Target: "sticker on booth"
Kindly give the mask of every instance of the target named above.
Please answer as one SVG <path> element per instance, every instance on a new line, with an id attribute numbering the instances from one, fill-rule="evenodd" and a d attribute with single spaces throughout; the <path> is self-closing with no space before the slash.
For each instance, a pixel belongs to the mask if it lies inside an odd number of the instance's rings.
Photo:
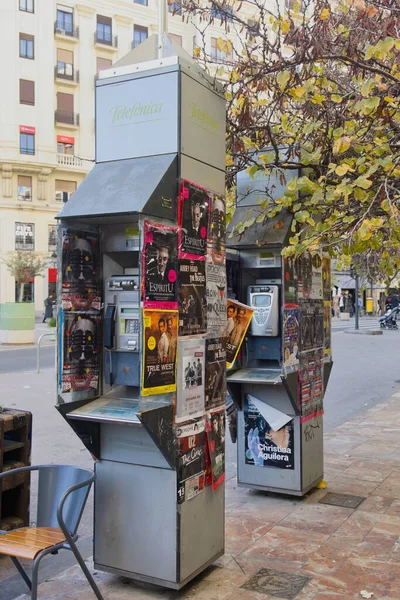
<path id="1" fill-rule="evenodd" d="M 205 260 L 207 249 L 207 242 L 209 219 L 209 196 L 207 190 L 197 186 L 189 182 L 182 182 L 179 198 L 179 258 L 184 258 Z"/>
<path id="2" fill-rule="evenodd" d="M 245 394 L 244 404 L 245 464 L 262 467 L 271 467 L 294 470 L 294 442 L 293 419 L 287 415 L 249 394 Z"/>
<path id="3" fill-rule="evenodd" d="M 99 239 L 97 234 L 88 232 L 65 229 L 62 233 L 62 310 L 75 311 L 101 310 L 101 284 L 98 270 L 100 262 L 99 245 Z"/>
<path id="4" fill-rule="evenodd" d="M 226 352 L 224 343 L 222 338 L 211 338 L 206 340 L 206 344 L 205 397 L 205 409 L 209 411 L 225 406 L 226 388 Z"/>
<path id="5" fill-rule="evenodd" d="M 206 428 L 207 430 L 207 444 L 209 460 L 209 470 L 211 473 L 211 484 L 214 491 L 222 484 L 225 479 L 225 407 L 218 411 L 211 412 L 207 414 Z"/>
<path id="6" fill-rule="evenodd" d="M 178 311 L 169 310 L 158 310 L 144 309 L 143 314 L 143 332 L 144 330 L 143 349 L 142 386 L 142 394 L 145 396 L 172 392 L 176 390 L 176 365 L 177 343 Z"/>
<path id="7" fill-rule="evenodd" d="M 143 281 L 142 294 L 143 304 L 145 308 L 165 309 L 177 309 L 177 258 L 178 232 L 177 228 L 159 224 L 148 221 L 144 221 L 144 243 L 142 255 L 142 263 Z"/>
<path id="8" fill-rule="evenodd" d="M 63 349 L 63 359 L 61 379 L 61 391 L 65 393 L 70 392 L 76 392 L 84 390 L 93 390 L 93 395 L 97 395 L 99 389 L 101 326 L 101 318 L 90 313 L 78 313 L 64 312 Z"/>
<path id="9" fill-rule="evenodd" d="M 199 339 L 181 338 L 178 343 L 177 393 L 176 396 L 176 411 L 175 420 L 177 423 L 204 416 L 205 404 L 204 400 L 205 378 L 205 343 L 204 339 Z"/>

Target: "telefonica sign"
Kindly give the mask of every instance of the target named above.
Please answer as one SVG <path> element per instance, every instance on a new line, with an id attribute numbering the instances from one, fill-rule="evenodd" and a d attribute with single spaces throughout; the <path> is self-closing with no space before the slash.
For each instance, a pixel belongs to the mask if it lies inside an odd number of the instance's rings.
<path id="1" fill-rule="evenodd" d="M 123 105 L 114 106 L 109 109 L 109 111 L 111 118 L 111 125 L 116 126 L 134 124 L 142 121 L 137 120 L 141 117 L 151 117 L 147 120 L 161 120 L 163 111 L 163 102 L 156 103 L 150 102 L 144 104 L 137 102 L 131 106 Z"/>
<path id="2" fill-rule="evenodd" d="M 190 111 L 191 109 L 190 118 L 192 123 L 208 131 L 209 133 L 217 135 L 219 132 L 220 125 L 219 121 L 212 117 L 207 111 L 196 104 L 193 101 L 190 105 Z"/>

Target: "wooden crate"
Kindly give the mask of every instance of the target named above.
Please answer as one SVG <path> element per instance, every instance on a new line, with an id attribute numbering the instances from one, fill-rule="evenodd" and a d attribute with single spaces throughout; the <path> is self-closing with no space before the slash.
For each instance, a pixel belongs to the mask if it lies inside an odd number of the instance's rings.
<path id="1" fill-rule="evenodd" d="M 32 417 L 31 412 L 6 408 L 0 415 L 0 472 L 11 471 L 19 467 L 30 465 L 31 445 Z M 0 480 L 0 530 L 7 530 L 29 525 L 30 473 L 23 473 L 10 476 Z"/>

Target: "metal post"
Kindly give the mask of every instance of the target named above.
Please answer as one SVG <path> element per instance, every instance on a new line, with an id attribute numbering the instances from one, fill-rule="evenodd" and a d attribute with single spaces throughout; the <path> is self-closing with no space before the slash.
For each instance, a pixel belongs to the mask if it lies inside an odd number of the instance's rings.
<path id="1" fill-rule="evenodd" d="M 164 34 L 167 30 L 167 19 L 166 0 L 159 0 L 158 25 L 158 58 L 160 59 L 164 58 Z"/>
<path id="2" fill-rule="evenodd" d="M 359 305 L 358 301 L 359 289 L 359 277 L 356 271 L 355 276 L 355 329 L 358 330 L 359 328 Z"/>
<path id="3" fill-rule="evenodd" d="M 44 333 L 39 337 L 37 345 L 37 372 L 39 375 L 40 371 L 40 350 L 41 346 L 40 345 L 42 338 L 46 337 L 47 336 L 52 336 L 55 334 L 51 333 Z"/>

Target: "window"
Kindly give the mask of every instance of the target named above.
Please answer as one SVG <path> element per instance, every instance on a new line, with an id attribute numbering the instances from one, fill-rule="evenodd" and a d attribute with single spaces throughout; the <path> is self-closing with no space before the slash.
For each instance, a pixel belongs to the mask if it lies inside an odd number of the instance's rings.
<path id="1" fill-rule="evenodd" d="M 73 13 L 72 8 L 63 6 L 58 4 L 57 8 L 57 12 L 56 29 L 63 31 L 68 34 L 73 34 Z"/>
<path id="2" fill-rule="evenodd" d="M 57 226 L 52 224 L 48 226 L 48 251 L 51 252 L 55 252 L 57 249 Z"/>
<path id="3" fill-rule="evenodd" d="M 146 6 L 148 5 L 148 0 L 134 0 L 134 3 L 140 4 Z"/>
<path id="4" fill-rule="evenodd" d="M 73 51 L 57 48 L 57 76 L 68 79 L 73 79 Z"/>
<path id="5" fill-rule="evenodd" d="M 30 303 L 34 302 L 35 297 L 34 294 L 34 278 L 24 285 L 23 295 L 21 299 L 20 294 L 21 284 L 17 283 L 15 285 L 15 296 L 16 302 L 23 302 Z"/>
<path id="6" fill-rule="evenodd" d="M 75 189 L 76 191 L 77 183 L 73 181 L 55 180 L 55 200 L 60 203 L 62 202 L 66 203 L 70 197 L 74 193 Z"/>
<path id="7" fill-rule="evenodd" d="M 57 111 L 56 118 L 57 122 L 70 124 L 74 124 L 74 98 L 73 94 L 70 94 L 58 92 L 57 95 Z"/>
<path id="8" fill-rule="evenodd" d="M 110 68 L 112 65 L 112 61 L 113 60 L 104 58 L 98 57 L 96 59 L 96 63 L 97 73 L 101 71 L 102 70 Z"/>
<path id="9" fill-rule="evenodd" d="M 96 38 L 99 42 L 111 45 L 112 43 L 112 19 L 108 17 L 100 16 L 102 15 L 97 15 L 97 23 Z"/>
<path id="10" fill-rule="evenodd" d="M 18 175 L 18 201 L 32 201 L 32 177 L 28 176 L 24 176 Z"/>
<path id="11" fill-rule="evenodd" d="M 221 5 L 217 6 L 217 5 L 213 3 L 211 10 L 211 16 L 215 18 L 230 21 L 232 21 L 232 8 L 228 6 L 224 6 L 221 2 Z"/>
<path id="12" fill-rule="evenodd" d="M 20 33 L 19 40 L 20 53 L 20 57 L 30 59 L 34 59 L 34 36 L 22 33 Z"/>
<path id="13" fill-rule="evenodd" d="M 182 46 L 182 36 L 177 35 L 169 33 L 169 37 L 173 39 L 175 42 L 181 46 Z"/>
<path id="14" fill-rule="evenodd" d="M 19 79 L 20 87 L 20 103 L 34 106 L 35 102 L 35 82 L 29 80 Z"/>
<path id="15" fill-rule="evenodd" d="M 35 153 L 35 134 L 22 132 L 20 131 L 20 154 L 34 155 Z"/>
<path id="16" fill-rule="evenodd" d="M 33 13 L 34 13 L 34 0 L 19 0 L 19 9 L 22 11 Z"/>
<path id="17" fill-rule="evenodd" d="M 74 138 L 69 138 L 66 136 L 57 136 L 57 152 L 60 154 L 70 155 L 74 155 Z"/>
<path id="18" fill-rule="evenodd" d="M 30 223 L 25 223 L 15 222 L 15 250 L 34 250 L 34 224 Z"/>
<path id="19" fill-rule="evenodd" d="M 230 54 L 227 54 L 224 50 L 220 50 L 218 47 L 218 39 L 212 37 L 211 40 L 211 60 L 215 62 L 228 62 L 233 59 L 232 58 L 232 50 Z"/>
<path id="20" fill-rule="evenodd" d="M 181 0 L 175 0 L 177 1 L 172 1 L 170 5 L 168 2 L 168 12 L 175 14 L 181 15 L 182 11 L 181 2 Z"/>
<path id="21" fill-rule="evenodd" d="M 147 39 L 148 35 L 148 28 L 142 26 L 136 25 L 134 27 L 134 34 L 133 47 L 135 48 L 141 43 Z"/>

